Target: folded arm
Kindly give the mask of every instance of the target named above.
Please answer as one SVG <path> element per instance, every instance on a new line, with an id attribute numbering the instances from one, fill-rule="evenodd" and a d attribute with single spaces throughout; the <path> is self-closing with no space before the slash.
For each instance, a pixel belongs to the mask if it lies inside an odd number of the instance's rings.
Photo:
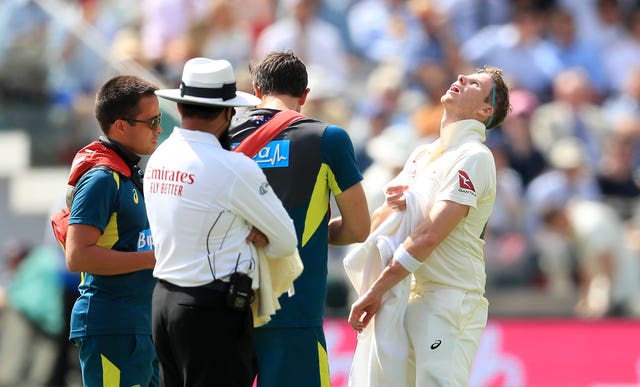
<path id="1" fill-rule="evenodd" d="M 112 275 L 123 274 L 146 269 L 153 269 L 155 265 L 155 257 L 153 251 L 133 252 L 128 252 L 118 251 L 96 245 L 102 233 L 98 228 L 89 225 L 79 224 L 71 224 L 68 229 L 65 254 L 67 266 L 71 272 L 86 272 L 99 275 Z"/>

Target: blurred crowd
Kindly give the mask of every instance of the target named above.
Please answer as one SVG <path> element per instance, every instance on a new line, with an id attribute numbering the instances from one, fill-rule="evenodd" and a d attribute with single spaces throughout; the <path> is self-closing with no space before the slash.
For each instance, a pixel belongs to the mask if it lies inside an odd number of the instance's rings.
<path id="1" fill-rule="evenodd" d="M 35 164 L 67 165 L 77 148 L 100 133 L 90 111 L 97 86 L 115 73 L 143 69 L 163 86 L 177 86 L 185 60 L 198 56 L 228 59 L 238 72 L 239 89 L 250 91 L 249 67 L 252 61 L 273 50 L 292 50 L 308 64 L 311 93 L 302 113 L 343 126 L 351 134 L 372 212 L 384 199 L 382 187 L 399 171 L 414 146 L 437 138 L 442 110 L 439 99 L 458 75 L 487 64 L 502 68 L 511 86 L 512 112 L 503 125 L 488 132 L 487 145 L 493 150 L 498 170 L 497 202 L 486 231 L 487 289 L 529 288 L 555 298 L 575 293 L 576 301 L 565 314 L 589 318 L 640 315 L 640 56 L 640 0 L 140 0 L 3 0 L 0 4 L 0 129 L 23 128 L 30 132 L 36 152 Z M 348 292 L 339 280 L 330 289 L 328 308 L 343 314 Z M 0 309 L 11 300 L 11 277 L 0 269 Z M 344 249 L 334 249 L 334 274 L 338 280 Z M 1 265 L 14 271 L 14 261 Z"/>

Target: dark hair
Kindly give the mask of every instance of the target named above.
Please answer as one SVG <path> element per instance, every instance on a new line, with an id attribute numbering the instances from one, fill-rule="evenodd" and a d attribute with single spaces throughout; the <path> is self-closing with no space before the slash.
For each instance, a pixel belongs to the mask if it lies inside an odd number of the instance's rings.
<path id="1" fill-rule="evenodd" d="M 305 64 L 290 51 L 286 52 L 272 52 L 266 55 L 264 59 L 256 65 L 250 65 L 250 71 L 252 75 L 253 81 L 265 95 L 274 94 L 283 94 L 298 97 L 302 96 L 307 88 L 308 84 L 308 76 Z"/>
<path id="2" fill-rule="evenodd" d="M 105 83 L 97 92 L 95 102 L 95 115 L 102 131 L 107 135 L 110 125 L 118 119 L 135 117 L 139 112 L 138 102 L 144 97 L 153 96 L 158 87 L 151 83 L 137 76 L 116 76 Z"/>
<path id="3" fill-rule="evenodd" d="M 182 108 L 182 117 L 196 118 L 206 120 L 212 120 L 218 117 L 227 107 L 225 106 L 206 105 L 202 105 L 187 103 L 179 103 Z"/>
<path id="4" fill-rule="evenodd" d="M 232 106 L 226 106 L 204 105 L 185 103 L 178 103 L 181 107 L 181 115 L 184 119 L 186 117 L 200 119 L 209 121 L 215 119 L 223 113 L 227 108 L 236 109 Z M 218 139 L 223 148 L 223 149 L 230 150 L 231 141 L 229 135 L 229 127 L 222 133 L 221 133 Z"/>
<path id="5" fill-rule="evenodd" d="M 492 105 L 494 109 L 493 114 L 486 120 L 487 129 L 490 129 L 499 125 L 503 122 L 507 115 L 511 110 L 511 106 L 509 100 L 509 89 L 503 78 L 503 71 L 498 68 L 490 66 L 484 66 L 484 68 L 478 69 L 475 73 L 485 73 L 490 75 L 492 80 L 492 89 L 487 97 L 485 101 Z"/>

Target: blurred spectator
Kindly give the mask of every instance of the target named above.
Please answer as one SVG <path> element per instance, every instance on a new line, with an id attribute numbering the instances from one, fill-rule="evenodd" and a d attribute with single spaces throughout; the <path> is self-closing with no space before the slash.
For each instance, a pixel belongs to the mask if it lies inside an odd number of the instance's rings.
<path id="1" fill-rule="evenodd" d="M 533 258 L 524 229 L 524 204 L 523 195 L 524 189 L 521 177 L 518 172 L 509 166 L 508 153 L 509 146 L 501 132 L 492 130 L 487 133 L 487 139 L 485 143 L 492 151 L 496 165 L 497 185 L 494 207 L 486 227 L 485 238 L 485 256 L 487 275 L 487 280 L 491 285 L 502 286 L 514 285 L 525 286 L 532 284 L 535 273 L 533 269 Z"/>
<path id="2" fill-rule="evenodd" d="M 27 242 L 19 238 L 9 238 L 3 244 L 1 253 L 0 270 L 0 314 L 7 305 L 7 290 L 19 266 L 26 257 L 31 249 L 31 245 Z"/>
<path id="3" fill-rule="evenodd" d="M 601 52 L 603 57 L 606 59 L 609 48 L 613 46 L 617 42 L 625 38 L 626 32 L 624 25 L 623 16 L 630 8 L 622 8 L 619 0 L 574 0 L 571 8 L 576 9 L 576 14 L 579 19 L 579 28 L 580 34 L 584 39 L 592 44 Z"/>
<path id="4" fill-rule="evenodd" d="M 198 35 L 198 40 L 202 46 L 196 50 L 204 57 L 225 59 L 232 63 L 234 68 L 242 68 L 246 66 L 252 56 L 253 42 L 249 24 L 240 18 L 239 14 L 245 10 L 237 7 L 235 1 L 231 0 L 209 0 L 209 5 L 208 16 L 202 21 L 200 37 Z"/>
<path id="5" fill-rule="evenodd" d="M 583 69 L 574 68 L 562 72 L 555 77 L 553 84 L 553 92 L 554 98 L 551 102 L 541 105 L 533 114 L 531 122 L 533 143 L 548 159 L 552 147 L 560 139 L 567 137 L 574 137 L 579 139 L 586 152 L 586 162 L 590 168 L 595 168 L 598 162 L 605 137 L 609 130 L 601 107 L 593 102 L 593 90 L 587 74 Z"/>
<path id="6" fill-rule="evenodd" d="M 261 58 L 271 51 L 285 51 L 292 50 L 308 67 L 323 69 L 326 79 L 339 92 L 343 91 L 349 70 L 346 50 L 339 31 L 336 27 L 327 22 L 320 19 L 317 13 L 319 0 L 283 0 L 282 5 L 286 15 L 263 30 L 257 42 L 254 57 Z"/>
<path id="7" fill-rule="evenodd" d="M 552 80 L 561 68 L 560 62 L 554 54 L 550 44 L 542 38 L 544 16 L 544 11 L 537 6 L 532 5 L 516 6 L 511 22 L 502 25 L 485 27 L 464 43 L 461 48 L 462 57 L 476 66 L 481 67 L 485 64 L 490 64 L 502 68 L 512 84 L 533 92 L 543 100 L 547 98 Z"/>
<path id="8" fill-rule="evenodd" d="M 523 187 L 527 187 L 531 181 L 545 170 L 547 165 L 545 157 L 538 149 L 533 146 L 532 137 L 531 116 L 539 106 L 539 99 L 531 92 L 520 89 L 515 89 L 510 92 L 510 102 L 512 106 L 512 110 L 503 123 L 501 128 L 505 138 L 506 146 L 504 150 L 508 159 L 509 166 L 517 172 L 522 180 Z"/>
<path id="9" fill-rule="evenodd" d="M 556 7 L 551 11 L 549 21 L 549 33 L 548 38 L 555 56 L 560 60 L 562 70 L 573 68 L 581 68 L 586 71 L 593 87 L 599 98 L 603 98 L 609 92 L 610 86 L 609 81 L 603 67 L 603 63 L 601 59 L 604 53 L 603 49 L 582 38 L 577 32 L 574 15 L 564 7 Z"/>
<path id="10" fill-rule="evenodd" d="M 489 25 L 498 25 L 507 23 L 510 19 L 513 0 L 482 0 L 478 1 L 458 0 L 449 0 L 447 1 L 430 1 L 450 20 L 455 20 L 452 26 L 456 40 L 459 42 L 464 42 L 470 38 L 481 29 Z"/>
<path id="11" fill-rule="evenodd" d="M 635 68 L 640 66 L 640 8 L 637 8 L 626 16 L 625 31 L 625 35 L 611 44 L 606 50 L 606 54 L 603 59 L 606 71 L 612 82 L 612 87 L 614 92 L 618 92 L 625 88 L 625 82 L 628 78 L 631 71 Z"/>
<path id="12" fill-rule="evenodd" d="M 404 64 L 409 80 L 409 86 L 415 86 L 427 88 L 430 86 L 428 77 L 434 64 L 448 70 L 447 79 L 454 79 L 458 74 L 473 70 L 460 56 L 458 42 L 451 31 L 452 27 L 444 14 L 440 12 L 431 0 L 411 0 L 406 3 L 409 9 L 416 19 L 421 33 L 412 34 L 408 37 L 406 58 Z"/>
<path id="13" fill-rule="evenodd" d="M 406 68 L 405 57 L 410 40 L 414 45 L 424 40 L 422 30 L 415 16 L 408 7 L 406 0 L 361 0 L 353 5 L 348 12 L 347 20 L 350 38 L 356 54 L 361 58 L 375 65 L 379 63 L 392 61 L 398 63 L 402 68 Z"/>
<path id="14" fill-rule="evenodd" d="M 394 178 L 395 178 L 402 169 L 411 152 L 420 140 L 410 133 L 408 133 L 405 129 L 391 126 L 387 128 L 376 137 L 367 142 L 366 148 L 366 152 L 372 161 L 371 165 L 363 172 L 363 186 L 367 200 L 370 214 L 384 203 L 385 197 L 384 187 Z"/>
<path id="15" fill-rule="evenodd" d="M 118 64 L 137 63 L 138 65 L 145 66 L 149 65 L 146 60 L 142 51 L 142 45 L 140 36 L 137 30 L 132 27 L 124 27 L 119 29 L 115 35 L 111 47 L 111 55 L 115 63 Z"/>
<path id="16" fill-rule="evenodd" d="M 170 44 L 189 35 L 192 26 L 204 18 L 207 13 L 207 0 L 143 0 L 137 5 L 141 12 L 141 38 L 143 53 L 146 59 L 162 74 L 169 74 L 168 79 L 175 79 L 175 74 L 164 66 L 168 66 L 166 57 L 172 55 L 171 51 L 176 47 Z M 180 69 L 185 61 L 179 65 Z"/>
<path id="17" fill-rule="evenodd" d="M 45 100 L 47 94 L 46 81 L 48 76 L 46 50 L 47 35 L 49 27 L 49 19 L 45 12 L 31 0 L 5 0 L 0 3 L 0 98 L 16 100 L 23 99 L 26 103 Z"/>
<path id="18" fill-rule="evenodd" d="M 50 28 L 50 18 L 33 0 L 2 0 L 0 4 L 0 128 L 16 128 L 27 131 L 36 139 L 46 131 L 48 138 L 47 144 L 33 143 L 30 156 L 35 164 L 43 159 L 55 159 L 57 144 L 65 140 L 64 135 L 47 125 L 50 107 L 49 102 L 49 91 L 47 87 L 49 68 L 47 45 Z"/>
<path id="19" fill-rule="evenodd" d="M 73 306 L 80 294 L 78 288 L 81 278 L 81 274 L 77 272 L 71 272 L 67 267 L 64 252 L 53 234 L 49 218 L 52 215 L 58 210 L 66 205 L 66 194 L 65 197 L 61 197 L 50 210 L 45 227 L 43 241 L 43 245 L 52 248 L 52 254 L 57 251 L 57 258 L 60 262 L 58 276 L 61 287 L 61 300 L 63 319 L 63 325 L 61 331 L 55 338 L 55 359 L 47 386 L 66 386 L 73 385 L 79 378 L 81 382 L 81 372 L 80 365 L 78 361 L 78 349 L 76 345 L 69 340 L 71 315 Z"/>
<path id="20" fill-rule="evenodd" d="M 603 105 L 604 112 L 608 120 L 614 123 L 621 118 L 626 116 L 635 117 L 636 120 L 640 119 L 640 65 L 630 69 L 622 89 L 608 98 Z"/>
<path id="21" fill-rule="evenodd" d="M 439 137 L 441 120 L 444 108 L 439 98 L 450 88 L 453 79 L 457 78 L 458 74 L 452 74 L 450 69 L 438 62 L 429 62 L 423 64 L 419 70 L 419 80 L 425 93 L 425 100 L 421 105 L 414 109 L 410 119 L 413 126 L 418 137 L 422 138 L 426 141 L 432 141 Z"/>
<path id="22" fill-rule="evenodd" d="M 631 218 L 640 198 L 640 184 L 638 171 L 635 167 L 636 154 L 638 142 L 638 133 L 640 133 L 640 122 L 632 119 L 619 122 L 614 128 L 614 132 L 607 138 L 597 172 L 597 181 L 602 194 L 603 201 L 616 211 L 618 215 L 624 222 Z"/>
<path id="23" fill-rule="evenodd" d="M 178 83 L 185 59 L 194 56 L 226 57 L 241 71 L 255 54 L 258 40 L 267 27 L 283 26 L 260 44 L 291 41 L 302 31 L 300 16 L 311 15 L 327 28 L 314 31 L 298 54 L 307 55 L 310 93 L 303 113 L 313 117 L 343 124 L 353 138 L 365 179 L 364 183 L 386 179 L 396 167 L 394 159 L 408 142 L 437 137 L 442 109 L 439 99 L 457 73 L 465 72 L 464 67 L 491 64 L 503 67 L 513 84 L 511 99 L 513 110 L 504 123 L 489 134 L 503 134 L 500 139 L 490 139 L 497 163 L 509 162 L 498 170 L 505 175 L 501 196 L 516 192 L 513 170 L 521 177 L 525 211 L 535 213 L 530 222 L 526 215 L 528 231 L 537 223 L 543 195 L 573 196 L 568 186 L 588 197 L 598 197 L 617 211 L 619 218 L 640 229 L 640 205 L 637 174 L 640 169 L 640 3 L 636 0 L 305 0 L 163 0 L 136 2 L 125 0 L 1 0 L 0 13 L 0 129 L 25 128 L 32 138 L 32 165 L 65 164 L 83 138 L 98 133 L 92 113 L 95 80 L 138 64 L 157 70 L 167 83 Z M 497 238 L 511 218 L 504 216 L 512 207 L 503 202 L 504 208 L 496 210 L 487 231 L 488 270 L 492 257 L 498 261 L 488 281 L 527 283 L 531 276 L 519 276 L 522 262 L 516 253 L 522 246 L 518 238 Z M 585 165 L 573 168 L 553 166 L 546 172 L 554 143 L 566 137 L 579 137 L 587 150 Z M 552 254 L 570 254 L 568 281 L 574 281 L 577 252 L 566 236 L 555 231 L 546 242 Z M 250 90 L 250 79 L 239 73 L 238 89 Z M 555 271 L 543 257 L 546 272 Z M 546 14 L 546 6 L 553 3 L 552 13 Z"/>
<path id="24" fill-rule="evenodd" d="M 575 247 L 577 280 L 579 287 L 580 298 L 575 307 L 576 316 L 588 318 L 598 318 L 606 316 L 639 316 L 638 302 L 640 295 L 639 284 L 640 272 L 637 257 L 633 255 L 626 240 L 623 224 L 612 208 L 600 202 L 575 199 L 561 206 L 550 208 L 545 216 L 545 226 L 550 232 L 559 234 Z"/>
<path id="25" fill-rule="evenodd" d="M 240 15 L 241 19 L 240 23 L 248 23 L 251 33 L 252 42 L 251 47 L 255 50 L 256 43 L 260 35 L 265 28 L 274 23 L 277 18 L 277 12 L 278 2 L 271 0 L 234 0 L 233 2 L 235 6 L 241 10 Z"/>
<path id="26" fill-rule="evenodd" d="M 178 87 L 180 83 L 182 67 L 187 60 L 191 58 L 200 56 L 197 50 L 196 41 L 197 37 L 194 33 L 194 29 L 190 29 L 184 33 L 176 36 L 166 44 L 163 56 L 157 68 L 161 76 L 166 83 L 174 87 Z"/>
<path id="27" fill-rule="evenodd" d="M 327 73 L 330 69 L 316 67 L 312 65 L 307 67 L 308 75 L 308 87 L 310 91 L 307 97 L 306 103 L 301 107 L 301 113 L 309 117 L 328 122 L 331 122 L 343 128 L 348 128 L 348 124 L 351 117 L 352 111 L 351 101 L 348 100 L 345 94 L 340 92 L 340 88 L 336 87 L 332 82 L 328 81 Z"/>
<path id="28" fill-rule="evenodd" d="M 52 247 L 43 245 L 29 251 L 28 255 L 20 262 L 10 283 L 7 290 L 8 303 L 2 315 L 0 350 L 0 386 L 34 385 L 43 386 L 48 382 L 56 359 L 56 337 L 62 330 L 63 321 L 61 284 L 58 275 L 62 263 L 58 256 L 59 252 Z"/>
<path id="29" fill-rule="evenodd" d="M 127 18 L 118 14 L 117 2 L 102 2 L 98 0 L 75 0 L 47 10 L 57 12 L 50 24 L 48 37 L 49 69 L 47 88 L 51 104 L 49 115 L 53 127 L 47 127 L 47 133 L 54 129 L 58 134 L 57 138 L 58 144 L 51 142 L 46 145 L 57 150 L 58 160 L 62 163 L 70 162 L 74 154 L 88 139 L 93 138 L 99 133 L 91 113 L 93 108 L 94 91 L 108 73 L 108 56 L 115 39 Z M 96 56 L 96 51 L 106 54 Z"/>
<path id="30" fill-rule="evenodd" d="M 108 3 L 97 0 L 76 0 L 57 10 L 57 18 L 55 23 L 51 23 L 49 36 L 50 70 L 49 86 L 54 103 L 72 109 L 75 102 L 75 98 L 93 94 L 96 88 L 102 81 L 108 63 L 100 56 L 95 54 L 95 50 L 107 50 L 111 47 L 118 32 L 124 25 L 120 15 L 114 14 L 115 10 L 109 7 Z"/>
<path id="31" fill-rule="evenodd" d="M 405 127 L 407 134 L 410 130 L 408 124 L 408 110 L 412 110 L 408 105 L 402 106 L 402 98 L 405 81 L 402 71 L 395 63 L 382 63 L 371 72 L 367 80 L 366 97 L 360 100 L 354 111 L 348 130 L 352 140 L 356 154 L 356 159 L 362 173 L 368 168 L 372 161 L 366 151 L 367 142 L 379 135 L 389 126 Z M 413 100 L 412 107 L 418 106 L 420 101 Z"/>
<path id="32" fill-rule="evenodd" d="M 622 38 L 625 34 L 622 22 L 622 17 L 623 11 L 630 9 L 629 4 L 636 0 L 558 0 L 558 2 L 568 9 L 575 15 L 578 29 L 578 33 L 584 40 L 589 42 L 601 50 L 605 50 L 618 40 Z M 621 6 L 621 1 L 627 3 L 623 9 Z"/>
<path id="33" fill-rule="evenodd" d="M 521 178 L 517 171 L 511 168 L 508 163 L 507 150 L 508 146 L 502 133 L 498 131 L 490 131 L 487 135 L 487 140 L 486 145 L 491 149 L 496 164 L 498 185 L 496 195 L 496 203 L 489 219 L 488 227 L 495 233 L 521 232 L 524 230 L 523 215 L 522 210 L 524 206 L 522 202 L 523 192 L 523 186 Z"/>
<path id="34" fill-rule="evenodd" d="M 538 265 L 546 282 L 546 287 L 552 294 L 567 295 L 573 288 L 574 261 L 570 243 L 568 244 L 564 235 L 551 232 L 544 226 L 548 221 L 550 210 L 561 208 L 570 200 L 575 198 L 585 200 L 598 200 L 600 196 L 599 188 L 591 170 L 585 167 L 585 151 L 580 141 L 573 137 L 565 137 L 556 141 L 550 152 L 549 159 L 552 168 L 532 180 L 525 192 L 525 230 L 533 242 L 538 256 Z"/>

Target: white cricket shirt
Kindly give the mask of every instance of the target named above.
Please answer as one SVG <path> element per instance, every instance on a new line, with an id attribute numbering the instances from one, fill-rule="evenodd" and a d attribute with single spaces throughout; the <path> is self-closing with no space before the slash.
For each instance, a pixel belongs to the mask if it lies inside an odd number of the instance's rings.
<path id="1" fill-rule="evenodd" d="M 424 214 L 428 213 L 435 202 L 446 200 L 470 206 L 469 213 L 437 247 L 414 274 L 417 284 L 423 288 L 431 286 L 444 286 L 457 288 L 474 293 L 483 294 L 485 290 L 486 277 L 483 253 L 484 241 L 481 237 L 493 207 L 496 191 L 496 170 L 494 158 L 490 150 L 482 143 L 485 139 L 485 125 L 476 120 L 463 120 L 451 124 L 442 129 L 440 139 L 431 144 L 418 147 L 409 158 L 402 172 L 391 184 L 405 182 L 416 195 Z M 446 148 L 441 155 L 431 161 L 431 155 L 442 145 Z"/>
<path id="2" fill-rule="evenodd" d="M 144 179 L 145 202 L 155 249 L 156 262 L 154 276 L 180 286 L 187 287 L 204 285 L 215 279 L 224 279 L 236 270 L 251 274 L 257 287 L 257 255 L 254 247 L 245 241 L 253 225 L 261 231 L 270 239 L 264 253 L 269 257 L 279 257 L 293 254 L 298 243 L 292 221 L 269 185 L 264 174 L 254 161 L 242 154 L 224 150 L 216 137 L 208 133 L 175 127 L 171 135 L 154 151 L 147 164 Z"/>

